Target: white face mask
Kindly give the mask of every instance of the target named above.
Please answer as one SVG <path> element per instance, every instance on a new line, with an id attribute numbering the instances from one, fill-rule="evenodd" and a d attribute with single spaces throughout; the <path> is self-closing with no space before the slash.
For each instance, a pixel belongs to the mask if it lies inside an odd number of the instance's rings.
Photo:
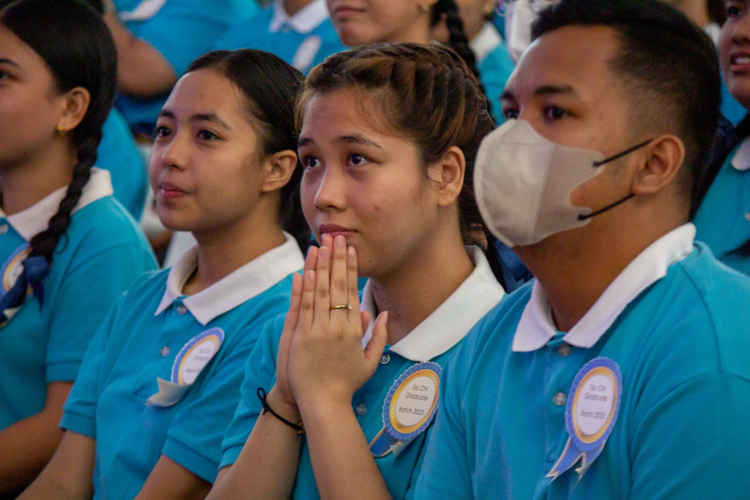
<path id="1" fill-rule="evenodd" d="M 633 194 L 596 212 L 588 207 L 574 206 L 570 200 L 571 193 L 578 187 L 602 172 L 605 164 L 628 154 L 649 143 L 652 139 L 605 160 L 601 152 L 556 144 L 538 134 L 527 121 L 511 119 L 487 136 L 482 142 L 476 160 L 474 181 L 477 203 L 481 214 L 490 231 L 502 242 L 510 247 L 532 245 L 554 234 L 587 225 L 592 217 L 608 210 L 631 198 Z"/>
<path id="2" fill-rule="evenodd" d="M 510 0 L 505 7 L 505 30 L 506 44 L 512 60 L 517 63 L 522 54 L 531 43 L 531 25 L 536 20 L 538 13 L 553 4 L 558 0 Z"/>

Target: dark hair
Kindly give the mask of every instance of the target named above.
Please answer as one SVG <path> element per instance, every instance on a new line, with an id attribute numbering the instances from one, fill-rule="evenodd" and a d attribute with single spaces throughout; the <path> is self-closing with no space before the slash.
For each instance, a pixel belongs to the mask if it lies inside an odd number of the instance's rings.
<path id="1" fill-rule="evenodd" d="M 202 69 L 211 69 L 220 73 L 242 91 L 246 98 L 249 114 L 254 118 L 253 125 L 258 128 L 263 157 L 285 150 L 297 151 L 297 136 L 295 126 L 294 107 L 296 98 L 305 77 L 300 72 L 273 54 L 252 49 L 241 49 L 233 51 L 221 50 L 208 53 L 193 61 L 187 69 L 187 73 Z M 299 193 L 302 172 L 299 161 L 290 180 L 280 191 L 279 217 L 282 227 L 294 236 L 303 252 L 307 249 L 311 241 L 311 233 L 303 215 Z"/>
<path id="2" fill-rule="evenodd" d="M 33 237 L 30 242 L 30 257 L 41 256 L 51 265 L 55 248 L 71 223 L 71 213 L 77 204 L 90 177 L 90 172 L 97 158 L 97 150 L 102 134 L 101 129 L 111 109 L 115 95 L 117 71 L 117 55 L 114 42 L 107 27 L 97 12 L 81 0 L 17 0 L 0 11 L 0 23 L 11 31 L 42 58 L 50 69 L 59 92 L 64 93 L 76 87 L 84 87 L 89 93 L 91 98 L 89 106 L 81 122 L 69 135 L 69 139 L 76 148 L 78 161 L 73 171 L 73 178 L 55 215 L 50 219 L 47 229 Z M 25 300 L 25 294 L 21 294 L 20 304 Z"/>
<path id="3" fill-rule="evenodd" d="M 474 164 L 481 140 L 495 127 L 489 112 L 487 98 L 480 90 L 476 78 L 461 58 L 451 49 L 433 45 L 407 44 L 377 44 L 356 48 L 331 56 L 311 71 L 305 82 L 303 91 L 297 104 L 297 127 L 301 128 L 307 104 L 315 96 L 349 88 L 359 92 L 379 108 L 386 124 L 416 143 L 423 166 L 436 162 L 453 146 L 460 148 L 466 158 L 466 169 L 463 189 L 457 201 L 462 235 L 465 243 L 475 244 L 477 232 L 489 234 L 478 210 L 473 188 Z M 490 245 L 488 257 L 498 279 L 503 279 L 495 253 Z"/>
<path id="4" fill-rule="evenodd" d="M 715 23 L 721 26 L 726 22 L 727 14 L 725 0 L 707 0 L 707 6 L 710 20 Z"/>
<path id="5" fill-rule="evenodd" d="M 431 24 L 435 28 L 440 22 L 444 14 L 449 35 L 449 46 L 461 57 L 477 80 L 477 84 L 483 95 L 485 91 L 480 79 L 480 73 L 477 65 L 476 56 L 470 46 L 468 38 L 465 32 L 464 23 L 460 16 L 458 6 L 454 0 L 438 0 L 436 4 L 433 6 Z M 491 112 L 491 105 L 488 100 L 488 108 Z"/>
<path id="6" fill-rule="evenodd" d="M 655 126 L 674 131 L 681 139 L 686 149 L 685 167 L 682 177 L 692 213 L 697 205 L 696 194 L 706 171 L 717 128 L 721 95 L 721 81 L 718 58 L 714 44 L 704 32 L 680 12 L 664 2 L 656 0 L 564 0 L 542 11 L 532 28 L 532 40 L 552 31 L 568 26 L 605 26 L 616 30 L 620 43 L 619 53 L 608 63 L 630 91 L 634 128 Z"/>

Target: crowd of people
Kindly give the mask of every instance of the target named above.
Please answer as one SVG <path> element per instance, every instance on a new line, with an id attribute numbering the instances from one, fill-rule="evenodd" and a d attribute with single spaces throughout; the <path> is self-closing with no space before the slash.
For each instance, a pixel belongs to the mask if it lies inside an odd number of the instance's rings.
<path id="1" fill-rule="evenodd" d="M 0 0 L 0 495 L 0 499 L 543 499 L 661 499 L 750 498 L 750 434 L 742 430 L 750 409 L 750 51 L 750 1 L 734 0 Z"/>

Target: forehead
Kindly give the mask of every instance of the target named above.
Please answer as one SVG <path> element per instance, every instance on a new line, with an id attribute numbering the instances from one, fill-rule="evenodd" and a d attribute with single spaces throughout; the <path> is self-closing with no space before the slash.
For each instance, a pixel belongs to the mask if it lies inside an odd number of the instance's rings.
<path id="1" fill-rule="evenodd" d="M 229 79 L 213 69 L 201 69 L 186 74 L 178 81 L 164 106 L 172 111 L 200 109 L 204 112 L 213 111 L 221 111 L 226 114 L 245 116 L 246 103 L 243 93 Z"/>
<path id="2" fill-rule="evenodd" d="M 392 136 L 396 133 L 387 125 L 381 108 L 374 97 L 366 91 L 359 91 L 346 88 L 312 96 L 305 106 L 304 119 L 302 125 L 301 136 L 335 137 L 343 133 L 355 132 L 361 134 L 383 136 Z"/>
<path id="3" fill-rule="evenodd" d="M 0 23 L 0 59 L 9 59 L 18 64 L 23 66 L 36 65 L 47 65 L 41 57 L 30 47 L 19 38 L 8 28 Z"/>
<path id="4" fill-rule="evenodd" d="M 601 94 L 612 88 L 617 82 L 616 76 L 607 63 L 617 54 L 619 43 L 615 30 L 607 27 L 594 27 L 568 26 L 548 33 L 536 40 L 523 55 L 506 88 L 515 94 L 524 89 L 532 90 L 547 85 L 572 87 L 581 98 Z"/>

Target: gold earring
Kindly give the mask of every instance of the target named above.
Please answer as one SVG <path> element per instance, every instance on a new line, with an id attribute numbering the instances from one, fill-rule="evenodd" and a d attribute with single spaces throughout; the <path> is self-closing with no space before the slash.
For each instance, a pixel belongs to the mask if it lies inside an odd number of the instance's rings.
<path id="1" fill-rule="evenodd" d="M 424 4 L 420 4 L 419 7 L 419 8 L 422 13 L 426 13 L 429 12 L 429 6 Z"/>
<path id="2" fill-rule="evenodd" d="M 63 137 L 66 135 L 66 131 L 62 128 L 61 127 L 57 127 L 56 130 L 56 132 L 59 137 Z"/>
<path id="3" fill-rule="evenodd" d="M 493 3 L 486 3 L 482 9 L 482 13 L 485 18 L 491 18 L 494 12 L 495 8 Z"/>

